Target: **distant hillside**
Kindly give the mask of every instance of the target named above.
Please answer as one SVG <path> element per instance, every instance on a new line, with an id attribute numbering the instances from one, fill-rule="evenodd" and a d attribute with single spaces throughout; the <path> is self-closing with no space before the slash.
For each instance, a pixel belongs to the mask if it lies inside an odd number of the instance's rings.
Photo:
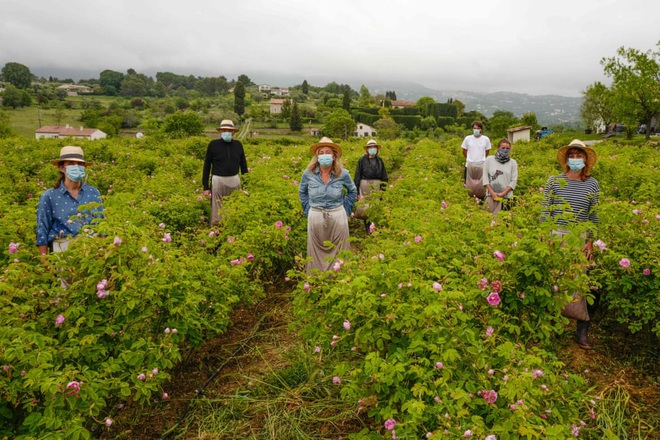
<path id="1" fill-rule="evenodd" d="M 509 111 L 519 117 L 526 112 L 534 112 L 537 116 L 538 121 L 542 124 L 576 122 L 580 120 L 579 110 L 582 98 L 568 97 L 553 95 L 540 95 L 536 96 L 511 92 L 484 93 L 460 91 L 443 91 L 431 89 L 415 83 L 386 84 L 367 85 L 372 95 L 384 93 L 388 90 L 395 90 L 398 99 L 415 101 L 425 95 L 433 98 L 438 102 L 445 102 L 450 98 L 458 99 L 466 105 L 466 110 L 478 110 L 489 118 L 497 110 Z"/>

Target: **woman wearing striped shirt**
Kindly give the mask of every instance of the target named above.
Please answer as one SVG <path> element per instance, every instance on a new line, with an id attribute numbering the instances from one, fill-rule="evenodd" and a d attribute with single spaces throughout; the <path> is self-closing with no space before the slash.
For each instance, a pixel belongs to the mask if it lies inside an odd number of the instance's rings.
<path id="1" fill-rule="evenodd" d="M 554 232 L 562 237 L 569 233 L 570 224 L 578 222 L 591 222 L 595 228 L 599 221 L 596 210 L 600 197 L 600 189 L 597 180 L 589 174 L 597 159 L 596 152 L 577 139 L 558 151 L 557 158 L 565 171 L 562 175 L 550 177 L 545 187 L 545 198 L 543 204 L 542 221 L 550 217 L 557 226 Z M 590 350 L 593 346 L 587 337 L 590 321 L 578 320 L 577 324 L 576 341 L 581 348 Z M 587 260 L 593 260 L 593 235 L 594 231 L 590 229 L 587 234 L 585 243 L 581 250 L 586 256 Z M 593 304 L 588 305 L 587 309 L 590 316 L 594 313 L 598 304 L 598 292 L 594 291 L 595 296 Z"/>

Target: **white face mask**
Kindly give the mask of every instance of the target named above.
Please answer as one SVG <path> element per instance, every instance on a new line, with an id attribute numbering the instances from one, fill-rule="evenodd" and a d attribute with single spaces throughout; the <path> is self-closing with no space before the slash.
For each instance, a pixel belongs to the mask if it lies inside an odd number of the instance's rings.
<path id="1" fill-rule="evenodd" d="M 318 160 L 319 164 L 323 167 L 326 167 L 332 164 L 334 160 L 333 154 L 321 154 L 319 155 L 318 156 Z"/>
<path id="2" fill-rule="evenodd" d="M 376 148 L 368 148 L 367 152 L 368 152 L 369 155 L 376 155 L 378 151 L 378 149 Z"/>

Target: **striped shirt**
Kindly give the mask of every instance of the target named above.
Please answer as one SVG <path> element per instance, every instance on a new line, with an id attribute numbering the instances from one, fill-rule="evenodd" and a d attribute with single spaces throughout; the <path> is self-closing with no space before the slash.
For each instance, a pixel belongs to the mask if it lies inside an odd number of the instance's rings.
<path id="1" fill-rule="evenodd" d="M 558 225 L 566 225 L 570 223 L 590 221 L 596 225 L 599 221 L 596 210 L 596 207 L 600 199 L 600 189 L 596 178 L 590 177 L 585 180 L 569 180 L 566 175 L 563 174 L 558 176 L 553 176 L 549 178 L 545 188 L 545 198 L 543 202 L 543 209 L 541 217 L 541 221 L 545 220 L 549 217 Z"/>

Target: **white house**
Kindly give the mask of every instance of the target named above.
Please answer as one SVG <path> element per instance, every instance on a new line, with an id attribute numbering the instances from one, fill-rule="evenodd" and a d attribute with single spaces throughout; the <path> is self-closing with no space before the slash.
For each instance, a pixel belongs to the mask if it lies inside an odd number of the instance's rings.
<path id="1" fill-rule="evenodd" d="M 282 113 L 282 108 L 284 101 L 284 99 L 271 98 L 270 103 L 270 114 L 273 115 L 278 115 Z"/>
<path id="2" fill-rule="evenodd" d="M 290 93 L 288 88 L 273 87 L 270 90 L 270 94 L 282 97 L 286 97 L 290 96 Z"/>
<path id="3" fill-rule="evenodd" d="M 79 93 L 84 94 L 88 94 L 93 93 L 93 88 L 88 86 L 71 84 L 64 84 L 57 87 L 58 90 L 65 90 L 69 96 L 77 96 Z"/>
<path id="4" fill-rule="evenodd" d="M 358 121 L 354 135 L 356 137 L 375 137 L 376 135 L 376 130 L 372 127 L 363 123 L 359 122 Z"/>
<path id="5" fill-rule="evenodd" d="M 507 129 L 507 137 L 510 143 L 513 144 L 518 141 L 524 141 L 529 142 L 531 137 L 531 126 L 522 126 L 518 127 Z"/>
<path id="6" fill-rule="evenodd" d="M 81 139 L 94 140 L 106 138 L 107 134 L 100 130 L 95 128 L 86 129 L 82 127 L 78 128 L 74 128 L 67 125 L 65 126 L 43 126 L 35 131 L 35 135 L 36 139 L 47 138 L 55 139 L 60 138 L 67 138 L 69 137 L 77 139 Z"/>
<path id="7" fill-rule="evenodd" d="M 261 84 L 263 85 L 259 85 L 258 88 L 259 92 L 263 94 L 269 94 L 271 90 L 271 86 L 266 84 Z"/>

